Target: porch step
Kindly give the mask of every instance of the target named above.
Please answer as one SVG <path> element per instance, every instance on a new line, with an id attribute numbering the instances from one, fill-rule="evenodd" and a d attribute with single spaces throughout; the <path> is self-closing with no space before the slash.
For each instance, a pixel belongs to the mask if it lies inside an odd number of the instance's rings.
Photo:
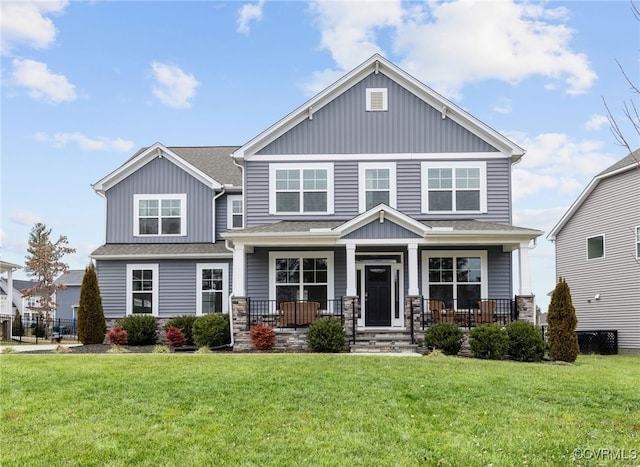
<path id="1" fill-rule="evenodd" d="M 350 352 L 355 353 L 414 353 L 418 351 L 418 344 L 411 344 L 411 338 L 409 334 L 398 332 L 370 332 L 366 333 L 360 333 L 356 335 L 356 341 L 350 345 Z"/>

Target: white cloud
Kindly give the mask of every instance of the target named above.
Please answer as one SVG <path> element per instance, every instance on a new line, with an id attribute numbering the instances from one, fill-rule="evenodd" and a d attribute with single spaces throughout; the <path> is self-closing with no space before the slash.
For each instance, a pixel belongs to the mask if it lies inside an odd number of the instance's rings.
<path id="1" fill-rule="evenodd" d="M 237 22 L 237 31 L 243 34 L 248 35 L 250 31 L 250 23 L 253 21 L 259 21 L 262 17 L 262 12 L 264 4 L 264 0 L 259 0 L 257 4 L 245 4 L 240 8 L 239 12 L 239 16 Z"/>
<path id="2" fill-rule="evenodd" d="M 607 116 L 593 114 L 595 115 L 591 115 L 587 122 L 585 124 L 585 131 L 597 131 L 601 129 L 603 125 L 609 125 L 609 120 Z"/>
<path id="3" fill-rule="evenodd" d="M 200 84 L 192 74 L 187 74 L 177 66 L 164 64 L 157 62 L 152 62 L 152 74 L 156 82 L 152 92 L 163 104 L 175 108 L 188 108 L 192 105 L 191 101 L 195 95 L 196 89 Z"/>
<path id="4" fill-rule="evenodd" d="M 44 222 L 42 216 L 36 214 L 31 211 L 27 210 L 14 210 L 10 216 L 10 220 L 20 225 L 27 226 L 32 226 L 37 223 L 41 223 Z"/>
<path id="5" fill-rule="evenodd" d="M 35 136 L 36 141 L 48 143 L 52 143 L 56 147 L 64 147 L 70 143 L 75 143 L 84 151 L 107 151 L 128 152 L 132 150 L 134 146 L 134 142 L 121 139 L 122 138 L 111 139 L 104 137 L 100 137 L 92 139 L 80 133 L 57 133 L 51 136 L 44 133 L 37 133 Z"/>
<path id="6" fill-rule="evenodd" d="M 24 1 L 1 1 L 0 10 L 1 51 L 4 56 L 10 54 L 13 48 L 23 44 L 36 49 L 45 49 L 51 46 L 55 40 L 57 31 L 52 21 L 47 16 L 62 13 L 68 4 L 68 1 L 42 1 L 38 2 Z"/>
<path id="7" fill-rule="evenodd" d="M 29 59 L 14 59 L 12 62 L 13 67 L 12 80 L 14 85 L 20 86 L 28 89 L 28 95 L 32 98 L 38 100 L 43 100 L 51 104 L 58 104 L 62 102 L 76 100 L 75 86 L 68 82 L 67 78 L 63 75 L 54 73 L 48 69 L 47 64 Z"/>
<path id="8" fill-rule="evenodd" d="M 488 2 L 453 1 L 439 3 L 433 2 L 404 4 L 396 0 L 388 2 L 370 2 L 365 9 L 360 2 L 313 2 L 311 10 L 316 16 L 316 23 L 321 32 L 321 48 L 329 50 L 337 66 L 343 71 L 350 69 L 375 52 L 381 52 L 380 42 L 385 39 L 392 43 L 393 52 L 401 56 L 400 66 L 448 97 L 459 98 L 464 84 L 493 79 L 516 83 L 535 75 L 547 77 L 553 85 L 562 82 L 567 94 L 585 93 L 597 77 L 586 56 L 571 50 L 570 42 L 574 31 L 561 22 L 567 20 L 568 12 L 565 8 L 545 8 L 544 6 L 510 1 Z"/>
<path id="9" fill-rule="evenodd" d="M 502 114 L 508 114 L 510 113 L 512 109 L 511 104 L 512 106 L 512 102 L 511 99 L 505 98 L 499 98 L 491 107 L 491 109 L 495 112 Z"/>

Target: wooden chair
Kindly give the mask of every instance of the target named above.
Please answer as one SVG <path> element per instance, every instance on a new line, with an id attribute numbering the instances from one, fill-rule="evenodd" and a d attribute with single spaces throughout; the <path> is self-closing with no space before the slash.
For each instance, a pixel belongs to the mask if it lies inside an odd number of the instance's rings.
<path id="1" fill-rule="evenodd" d="M 280 305 L 279 315 L 280 315 L 280 327 L 304 326 L 308 325 L 318 320 L 320 316 L 319 317 L 320 302 L 282 302 Z"/>
<path id="2" fill-rule="evenodd" d="M 444 322 L 455 323 L 455 310 L 446 310 L 444 301 L 440 300 L 429 300 L 429 309 L 432 315 L 433 321 L 434 324 Z"/>
<path id="3" fill-rule="evenodd" d="M 489 323 L 493 323 L 495 320 L 495 314 L 497 305 L 496 300 L 479 300 L 478 303 L 478 309 L 474 310 L 474 320 L 476 325 Z"/>

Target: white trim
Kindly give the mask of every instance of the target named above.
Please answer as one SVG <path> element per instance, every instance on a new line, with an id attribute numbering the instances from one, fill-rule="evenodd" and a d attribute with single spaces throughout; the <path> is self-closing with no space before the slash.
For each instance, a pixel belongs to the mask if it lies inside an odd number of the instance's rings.
<path id="1" fill-rule="evenodd" d="M 459 214 L 475 214 L 487 212 L 487 170 L 485 161 L 423 161 L 421 164 L 421 213 L 427 213 L 448 214 L 452 213 Z M 480 172 L 480 190 L 479 210 L 465 211 L 459 211 L 455 209 L 455 195 L 456 191 L 455 182 L 455 170 L 460 168 L 477 168 Z M 428 192 L 428 169 L 432 168 L 448 168 L 453 169 L 453 184 L 451 190 L 453 195 L 451 211 L 429 211 Z"/>
<path id="2" fill-rule="evenodd" d="M 327 300 L 334 300 L 334 251 L 282 251 L 269 251 L 269 300 L 276 300 L 275 260 L 281 258 L 297 258 L 301 259 L 308 258 L 327 258 Z"/>
<path id="3" fill-rule="evenodd" d="M 203 316 L 202 307 L 202 271 L 206 269 L 222 269 L 222 312 L 227 315 L 229 311 L 228 307 L 229 285 L 229 267 L 228 263 L 197 263 L 196 268 L 196 316 Z"/>
<path id="4" fill-rule="evenodd" d="M 387 153 L 365 154 L 287 154 L 283 155 L 275 154 L 258 154 L 245 157 L 247 161 L 254 160 L 264 162 L 279 162 L 290 163 L 292 159 L 303 160 L 306 162 L 334 162 L 337 160 L 346 162 L 349 161 L 368 161 L 377 160 L 381 161 L 418 160 L 458 160 L 462 159 L 469 160 L 503 159 L 507 158 L 503 153 L 495 151 L 496 152 L 442 153 Z"/>
<path id="5" fill-rule="evenodd" d="M 381 260 L 374 263 L 356 259 L 355 266 L 357 278 L 357 270 L 361 271 L 361 277 L 360 290 L 364 293 L 366 284 L 366 267 L 371 266 L 390 266 L 391 270 L 390 284 L 391 290 L 391 327 L 384 326 L 382 329 L 390 329 L 388 328 L 399 329 L 404 329 L 404 255 L 400 252 L 356 252 L 356 256 L 364 256 L 381 254 L 388 255 L 392 255 L 397 254 L 400 259 L 399 262 Z M 366 301 L 360 297 L 360 303 L 361 311 L 360 316 L 357 321 L 358 328 L 363 329 L 379 328 L 379 326 L 366 326 Z M 396 270 L 398 273 L 398 285 L 399 297 L 395 297 L 395 284 Z M 397 300 L 399 308 L 398 318 L 395 317 L 395 304 Z"/>
<path id="6" fill-rule="evenodd" d="M 388 205 L 395 209 L 397 206 L 397 187 L 396 164 L 395 162 L 387 162 L 383 163 L 377 162 L 360 162 L 358 165 L 358 184 L 359 212 L 361 213 L 366 211 L 366 171 L 372 169 L 385 169 L 389 171 L 389 201 Z"/>
<path id="7" fill-rule="evenodd" d="M 487 250 L 422 250 L 422 294 L 424 298 L 429 299 L 429 285 L 428 262 L 429 258 L 434 257 L 480 257 L 481 263 L 481 298 L 488 298 L 488 283 L 489 279 L 488 272 L 488 254 Z M 454 295 L 453 299 L 457 299 L 455 286 L 453 290 Z"/>
<path id="8" fill-rule="evenodd" d="M 243 228 L 244 224 L 244 204 L 242 195 L 227 195 L 227 230 L 239 229 Z M 233 215 L 234 217 L 233 208 L 233 201 L 240 201 L 242 204 L 242 214 L 241 212 L 242 220 L 242 225 L 239 227 L 233 227 Z"/>
<path id="9" fill-rule="evenodd" d="M 366 112 L 375 112 L 388 111 L 388 88 L 366 88 Z M 372 108 L 372 93 L 382 93 L 382 99 L 381 108 Z"/>
<path id="10" fill-rule="evenodd" d="M 606 257 L 606 240 L 604 232 L 603 234 L 591 235 L 593 236 L 586 237 L 585 241 L 586 255 L 586 260 L 588 261 L 601 259 Z M 590 258 L 589 255 L 589 240 L 592 239 L 599 238 L 597 237 L 602 237 L 602 254 L 603 255 Z"/>
<path id="11" fill-rule="evenodd" d="M 140 263 L 126 264 L 126 316 L 133 315 L 132 284 L 132 274 L 133 270 L 152 270 L 152 316 L 157 317 L 159 316 L 159 264 Z"/>
<path id="12" fill-rule="evenodd" d="M 325 215 L 334 213 L 334 167 L 333 163 L 299 163 L 275 164 L 269 164 L 269 214 L 286 215 Z M 300 185 L 299 189 L 300 199 L 300 210 L 296 212 L 278 212 L 276 209 L 276 172 L 279 170 L 300 170 Z M 303 194 L 305 190 L 303 186 L 304 178 L 303 174 L 304 170 L 327 170 L 327 185 L 326 189 L 327 197 L 327 210 L 323 212 L 304 212 Z"/>
<path id="13" fill-rule="evenodd" d="M 170 237 L 187 236 L 187 195 L 183 193 L 181 194 L 133 194 L 133 217 L 134 237 Z M 160 220 L 162 217 L 160 211 L 162 206 L 158 206 L 159 211 L 158 218 L 159 222 L 158 229 L 159 230 L 158 234 L 140 234 L 139 229 L 139 200 L 156 200 L 160 201 L 165 200 L 180 200 L 180 234 L 162 234 L 161 232 L 162 226 Z"/>
<path id="14" fill-rule="evenodd" d="M 636 235 L 635 242 L 636 258 L 640 258 L 640 226 L 637 226 L 635 230 Z"/>

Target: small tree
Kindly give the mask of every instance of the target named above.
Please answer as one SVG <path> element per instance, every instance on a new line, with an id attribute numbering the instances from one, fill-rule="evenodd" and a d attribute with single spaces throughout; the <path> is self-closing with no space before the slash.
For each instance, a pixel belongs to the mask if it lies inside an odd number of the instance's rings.
<path id="1" fill-rule="evenodd" d="M 574 306 L 572 304 L 572 300 L 569 286 L 561 276 L 553 292 L 548 311 L 548 329 L 549 355 L 552 359 L 567 362 L 574 362 L 579 352 L 579 347 L 576 333 L 577 319 Z"/>
<path id="2" fill-rule="evenodd" d="M 100 292 L 95 267 L 92 262 L 85 270 L 81 287 L 80 294 L 78 312 L 78 337 L 81 342 L 86 345 L 91 344 L 99 344 L 104 341 L 106 329 L 106 325 Z"/>
<path id="3" fill-rule="evenodd" d="M 18 310 L 16 310 L 12 326 L 12 335 L 15 336 L 22 336 L 24 332 L 23 330 L 23 326 L 21 316 Z"/>
<path id="4" fill-rule="evenodd" d="M 55 283 L 55 279 L 60 275 L 68 271 L 68 265 L 61 260 L 65 254 L 75 253 L 76 249 L 65 246 L 69 243 L 66 236 L 62 236 L 54 243 L 50 240 L 51 230 L 41 223 L 37 223 L 32 229 L 29 236 L 25 268 L 25 272 L 35 279 L 36 284 L 23 292 L 23 297 L 33 297 L 40 296 L 40 306 L 45 317 L 49 318 L 57 306 L 54 297 L 57 290 L 65 287 L 64 284 Z"/>

